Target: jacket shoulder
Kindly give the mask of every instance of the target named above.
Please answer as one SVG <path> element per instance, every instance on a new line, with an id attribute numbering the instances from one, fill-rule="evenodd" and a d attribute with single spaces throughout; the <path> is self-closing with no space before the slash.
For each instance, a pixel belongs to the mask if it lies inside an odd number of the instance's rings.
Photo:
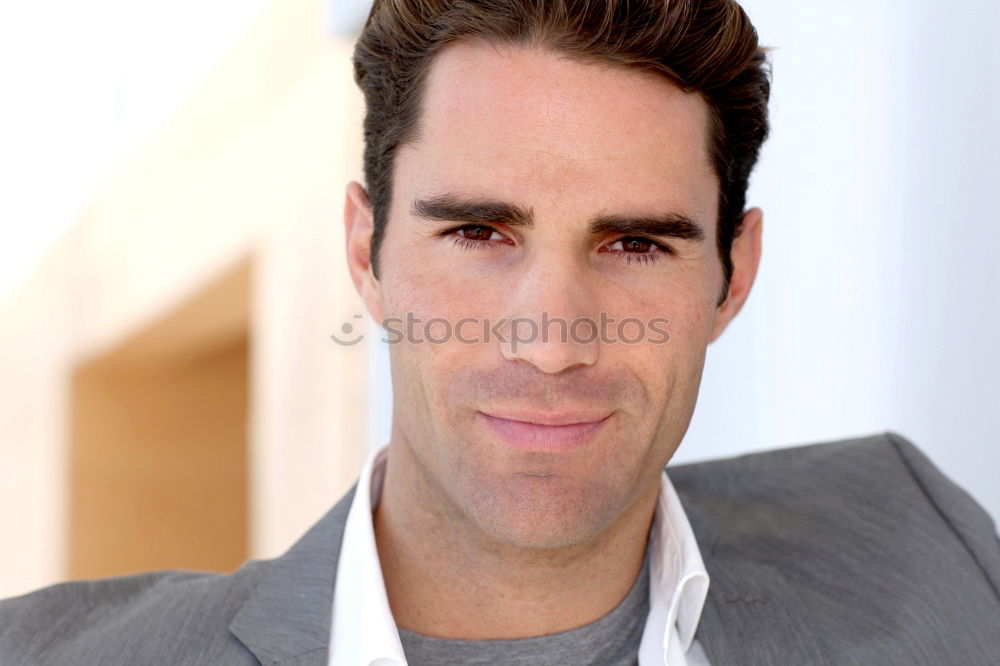
<path id="1" fill-rule="evenodd" d="M 778 449 L 710 461 L 668 467 L 668 473 L 682 499 L 720 521 L 739 516 L 745 525 L 765 526 L 792 518 L 791 527 L 805 527 L 794 517 L 810 516 L 825 525 L 859 526 L 869 518 L 881 528 L 883 520 L 925 520 L 932 518 L 969 551 L 1000 592 L 1000 544 L 993 519 L 971 496 L 936 467 L 920 449 L 902 435 L 891 431 L 868 436 Z M 911 526 L 920 533 L 921 524 Z"/>
<path id="2" fill-rule="evenodd" d="M 868 436 L 764 451 L 728 458 L 668 467 L 669 476 L 682 497 L 709 509 L 745 505 L 745 511 L 756 512 L 751 507 L 781 512 L 783 506 L 795 512 L 804 507 L 819 506 L 824 510 L 849 509 L 852 516 L 859 507 L 867 507 L 883 514 L 904 513 L 915 508 L 934 513 L 945 522 L 957 538 L 986 560 L 1000 557 L 995 524 L 987 512 L 963 489 L 946 476 L 916 445 L 898 433 L 888 431 Z M 1000 571 L 990 564 L 990 576 L 1000 581 Z"/>
<path id="3" fill-rule="evenodd" d="M 250 561 L 234 573 L 225 575 L 190 571 L 162 571 L 111 578 L 60 583 L 22 596 L 0 601 L 0 663 L 11 666 L 44 663 L 121 663 L 126 654 L 130 664 L 184 663 L 179 655 L 202 655 L 194 660 L 214 658 L 216 663 L 257 663 L 228 632 L 228 623 L 246 599 L 269 562 Z"/>
<path id="4" fill-rule="evenodd" d="M 667 468 L 693 528 L 711 578 L 710 595 L 719 609 L 731 608 L 733 599 L 760 585 L 781 598 L 807 626 L 823 626 L 827 636 L 869 636 L 870 642 L 855 647 L 881 656 L 913 649 L 925 654 L 983 654 L 1000 647 L 995 627 L 1000 626 L 1000 544 L 992 518 L 963 490 L 945 476 L 915 445 L 896 433 L 888 432 L 865 437 L 782 449 Z M 902 663 L 894 660 L 870 660 L 866 663 Z M 917 635 L 922 643 L 906 643 Z"/>

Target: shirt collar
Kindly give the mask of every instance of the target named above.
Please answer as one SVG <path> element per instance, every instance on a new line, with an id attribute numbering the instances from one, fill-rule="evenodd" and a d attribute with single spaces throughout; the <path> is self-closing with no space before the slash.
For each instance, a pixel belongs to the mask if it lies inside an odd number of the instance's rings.
<path id="1" fill-rule="evenodd" d="M 401 666 L 406 663 L 403 650 L 388 601 L 374 535 L 373 513 L 381 493 L 387 447 L 383 447 L 370 455 L 363 468 L 358 481 L 353 502 L 346 521 L 335 583 L 330 645 L 330 666 Z"/>
<path id="2" fill-rule="evenodd" d="M 406 662 L 396 625 L 388 602 L 374 535 L 373 512 L 380 498 L 388 445 L 371 453 L 363 467 L 345 526 L 334 591 L 329 665 L 404 666 Z M 639 650 L 640 666 L 668 664 L 668 655 L 687 651 L 691 646 L 707 595 L 709 580 L 695 537 L 674 487 L 665 471 L 661 475 L 661 487 L 650 535 L 650 609 Z M 670 645 L 675 636 L 681 645 Z"/>
<path id="3" fill-rule="evenodd" d="M 709 577 L 704 565 L 697 542 L 680 500 L 666 471 L 661 473 L 661 487 L 650 535 L 650 611 L 640 647 L 640 663 L 668 663 L 666 655 L 677 652 L 686 653 L 691 647 L 708 593 Z M 672 635 L 679 640 L 680 646 L 671 646 Z M 663 661 L 652 659 L 653 654 L 663 654 Z"/>

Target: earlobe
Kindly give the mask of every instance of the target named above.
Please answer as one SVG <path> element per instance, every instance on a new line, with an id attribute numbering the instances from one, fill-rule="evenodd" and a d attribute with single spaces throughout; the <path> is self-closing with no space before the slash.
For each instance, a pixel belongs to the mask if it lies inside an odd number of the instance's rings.
<path id="1" fill-rule="evenodd" d="M 726 301 L 717 309 L 709 342 L 714 342 L 721 334 L 742 308 L 748 297 L 758 270 L 762 245 L 763 214 L 760 208 L 753 208 L 746 212 L 741 222 L 740 232 L 733 242 L 731 252 L 733 271 L 730 287 Z"/>
<path id="2" fill-rule="evenodd" d="M 347 186 L 344 210 L 345 245 L 348 268 L 356 290 L 364 302 L 370 314 L 378 322 L 382 322 L 382 304 L 378 281 L 375 277 L 371 261 L 371 247 L 374 223 L 372 210 L 365 190 L 359 183 L 351 181 Z"/>

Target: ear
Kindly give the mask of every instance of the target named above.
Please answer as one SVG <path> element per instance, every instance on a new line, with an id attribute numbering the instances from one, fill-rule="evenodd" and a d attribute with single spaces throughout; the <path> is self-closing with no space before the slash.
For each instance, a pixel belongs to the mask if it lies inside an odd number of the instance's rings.
<path id="1" fill-rule="evenodd" d="M 371 246 L 373 230 L 373 213 L 365 190 L 359 183 L 352 181 L 347 185 L 344 212 L 345 240 L 348 268 L 356 290 L 363 301 L 369 313 L 380 326 L 384 318 L 381 294 L 378 281 L 374 274 L 371 262 Z"/>
<path id="2" fill-rule="evenodd" d="M 731 251 L 733 271 L 727 298 L 717 309 L 709 342 L 714 342 L 722 333 L 742 308 L 749 294 L 757 273 L 761 254 L 761 243 L 763 223 L 761 209 L 753 208 L 746 212 L 742 220 L 738 236 L 734 239 Z"/>

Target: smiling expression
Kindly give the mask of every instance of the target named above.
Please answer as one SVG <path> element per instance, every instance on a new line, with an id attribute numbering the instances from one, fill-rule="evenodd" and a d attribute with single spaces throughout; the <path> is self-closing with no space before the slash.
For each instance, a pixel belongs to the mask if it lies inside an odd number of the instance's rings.
<path id="1" fill-rule="evenodd" d="M 453 338 L 441 344 L 405 343 L 390 346 L 394 393 L 393 446 L 404 446 L 414 468 L 409 482 L 453 516 L 505 543 L 536 549 L 575 544 L 591 539 L 643 498 L 656 494 L 660 472 L 682 440 L 695 406 L 707 345 L 720 334 L 741 304 L 716 307 L 724 282 L 715 239 L 720 184 L 709 159 L 708 106 L 699 94 L 686 93 L 660 74 L 569 59 L 543 49 L 460 42 L 437 54 L 428 73 L 416 139 L 400 147 L 395 160 L 391 206 L 380 258 L 380 277 L 365 299 L 375 318 L 506 320 L 526 318 L 667 320 L 668 344 L 535 338 L 518 345 L 495 339 L 468 344 Z"/>

